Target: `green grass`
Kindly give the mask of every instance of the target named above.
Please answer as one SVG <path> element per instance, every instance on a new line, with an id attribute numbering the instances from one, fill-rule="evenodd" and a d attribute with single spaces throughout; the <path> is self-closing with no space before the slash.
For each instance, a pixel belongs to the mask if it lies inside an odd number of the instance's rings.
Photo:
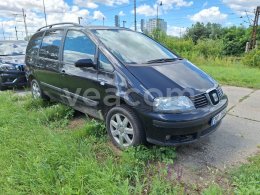
<path id="1" fill-rule="evenodd" d="M 260 89 L 260 68 L 255 68 L 248 66 L 244 66 L 242 63 L 240 58 L 232 57 L 212 57 L 204 58 L 206 57 L 191 54 L 187 54 L 186 57 L 192 62 L 203 70 L 210 75 L 216 80 L 222 84 L 243 87 L 247 87 L 251 88 Z"/>
<path id="2" fill-rule="evenodd" d="M 229 67 L 223 66 L 217 66 L 211 65 L 213 66 L 205 65 L 198 66 L 210 75 L 216 80 L 222 84 L 236 86 L 242 87 L 246 87 L 260 89 L 260 69 L 258 68 L 252 68 L 240 65 L 236 66 L 227 66 Z"/>
<path id="3" fill-rule="evenodd" d="M 132 148 L 122 153 L 122 155 L 117 155 L 108 143 L 104 125 L 95 121 L 88 121 L 84 126 L 71 130 L 67 126 L 74 112 L 69 108 L 60 104 L 51 104 L 33 100 L 29 97 L 19 97 L 9 92 L 0 93 L 0 149 L 0 194 L 141 194 L 146 191 L 152 194 L 171 194 L 183 191 L 182 187 L 177 184 L 172 182 L 173 180 L 168 178 L 167 171 L 167 166 L 173 163 L 176 155 L 174 148 L 153 147 L 149 149 L 145 147 Z M 159 168 L 155 167 L 160 163 L 164 165 Z M 148 179 L 146 176 L 148 174 L 152 177 Z"/>
<path id="4" fill-rule="evenodd" d="M 232 172 L 233 186 L 234 184 L 235 189 L 235 193 L 238 194 L 244 195 L 245 194 L 259 195 L 260 193 L 260 154 L 256 155 L 256 156 L 249 159 L 250 162 L 246 164 L 243 165 Z"/>
<path id="5" fill-rule="evenodd" d="M 191 192 L 205 194 L 214 194 L 218 195 L 225 194 L 225 189 L 221 189 L 221 186 L 216 183 L 202 189 L 195 190 L 177 179 L 173 168 L 176 155 L 174 148 L 168 147 L 155 147 L 157 146 L 131 148 L 120 153 L 112 147 L 107 137 L 104 124 L 94 120 L 86 121 L 84 125 L 77 126 L 70 130 L 68 125 L 73 117 L 73 110 L 64 105 L 33 100 L 29 96 L 25 97 L 18 96 L 11 92 L 5 92 L 0 94 L 0 186 L 0 194 L 10 195 L 17 194 L 109 194 L 150 194 L 154 195 L 177 194 L 185 194 L 187 190 Z M 260 160 L 259 156 L 251 160 L 251 164 L 244 165 L 240 168 L 232 173 L 232 180 L 236 193 L 245 194 L 251 193 L 252 194 L 259 194 L 259 180 Z"/>

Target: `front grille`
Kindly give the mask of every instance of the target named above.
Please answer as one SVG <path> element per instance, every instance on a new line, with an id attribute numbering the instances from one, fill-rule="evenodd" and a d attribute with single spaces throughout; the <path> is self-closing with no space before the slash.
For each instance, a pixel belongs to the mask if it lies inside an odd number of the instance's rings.
<path id="1" fill-rule="evenodd" d="M 206 96 L 206 94 L 202 94 L 195 96 L 189 98 L 193 101 L 195 108 L 201 108 L 207 106 L 209 104 L 208 100 Z"/>

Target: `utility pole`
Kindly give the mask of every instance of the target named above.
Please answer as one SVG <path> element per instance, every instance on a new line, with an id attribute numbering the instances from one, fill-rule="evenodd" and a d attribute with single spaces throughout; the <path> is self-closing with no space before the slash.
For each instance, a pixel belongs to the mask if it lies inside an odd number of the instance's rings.
<path id="1" fill-rule="evenodd" d="M 15 25 L 15 28 L 16 38 L 18 41 L 17 29 Z"/>
<path id="2" fill-rule="evenodd" d="M 135 31 L 137 31 L 137 25 L 136 12 L 136 0 L 134 0 L 134 21 Z"/>
<path id="3" fill-rule="evenodd" d="M 26 14 L 24 13 L 24 9 L 22 8 L 23 17 L 24 21 L 25 30 L 26 36 L 26 40 L 28 37 L 28 33 L 26 21 Z"/>
<path id="4" fill-rule="evenodd" d="M 4 41 L 5 39 L 5 33 L 3 23 L 2 21 L 2 30 Z"/>
<path id="5" fill-rule="evenodd" d="M 252 37 L 251 40 L 250 49 L 254 49 L 256 45 L 256 39 L 258 27 L 258 23 L 260 14 L 260 6 L 257 6 L 255 14 L 255 17 L 253 27 Z"/>
<path id="6" fill-rule="evenodd" d="M 126 21 L 123 21 L 123 26 L 125 29 L 125 25 Z"/>
<path id="7" fill-rule="evenodd" d="M 43 0 L 43 5 L 44 11 L 45 21 L 46 27 L 47 25 L 47 20 L 46 13 L 45 4 L 45 0 Z"/>
<path id="8" fill-rule="evenodd" d="M 103 17 L 103 27 L 105 24 L 105 17 Z"/>

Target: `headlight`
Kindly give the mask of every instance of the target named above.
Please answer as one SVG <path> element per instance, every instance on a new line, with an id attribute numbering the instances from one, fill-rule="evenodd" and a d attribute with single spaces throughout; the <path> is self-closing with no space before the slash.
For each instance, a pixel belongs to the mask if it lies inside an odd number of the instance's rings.
<path id="1" fill-rule="evenodd" d="M 5 71 L 12 70 L 16 70 L 16 67 L 12 65 L 8 64 L 0 64 L 0 70 Z"/>
<path id="2" fill-rule="evenodd" d="M 191 111 L 191 110 L 195 109 L 193 102 L 187 97 L 185 96 L 177 96 L 175 97 L 166 97 L 156 98 L 154 101 L 154 109 L 155 111 L 170 112 L 176 113 L 183 112 Z"/>

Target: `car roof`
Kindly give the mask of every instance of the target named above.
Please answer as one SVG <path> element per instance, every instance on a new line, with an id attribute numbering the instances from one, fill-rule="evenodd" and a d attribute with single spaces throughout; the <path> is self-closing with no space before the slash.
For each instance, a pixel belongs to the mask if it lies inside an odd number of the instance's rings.
<path id="1" fill-rule="evenodd" d="M 42 31 L 59 29 L 63 28 L 64 29 L 73 29 L 90 30 L 132 30 L 130 29 L 129 29 L 121 27 L 105 26 L 83 26 L 76 23 L 55 23 L 57 24 L 53 24 L 46 26 L 44 26 L 37 30 L 37 32 L 42 32 Z"/>
<path id="2" fill-rule="evenodd" d="M 129 30 L 131 29 L 120 27 L 106 26 L 86 26 L 85 28 L 92 30 Z"/>

